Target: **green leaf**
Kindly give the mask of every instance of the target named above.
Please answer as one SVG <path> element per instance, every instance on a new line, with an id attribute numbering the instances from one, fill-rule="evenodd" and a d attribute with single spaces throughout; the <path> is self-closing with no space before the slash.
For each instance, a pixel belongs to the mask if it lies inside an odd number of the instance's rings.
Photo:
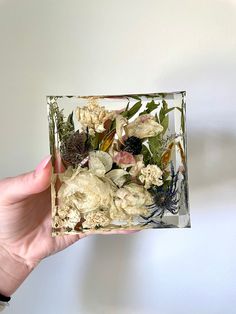
<path id="1" fill-rule="evenodd" d="M 168 105 L 166 101 L 164 100 L 162 100 L 163 107 L 164 111 L 168 109 Z"/>
<path id="2" fill-rule="evenodd" d="M 172 107 L 170 108 L 165 110 L 164 113 L 166 114 L 170 112 L 176 108 L 177 107 Z"/>
<path id="3" fill-rule="evenodd" d="M 153 99 L 152 101 L 146 104 L 146 107 L 149 112 L 149 113 L 157 108 L 160 104 L 156 104 Z"/>
<path id="4" fill-rule="evenodd" d="M 151 113 L 151 112 L 157 108 L 160 104 L 161 103 L 156 104 L 153 99 L 152 101 L 146 104 L 146 110 L 144 110 L 144 111 L 140 113 L 140 115 L 147 114 Z"/>
<path id="5" fill-rule="evenodd" d="M 144 164 L 147 165 L 151 163 L 152 163 L 152 158 L 151 153 L 146 145 L 142 144 L 142 150 L 141 152 L 143 156 Z"/>
<path id="6" fill-rule="evenodd" d="M 154 137 L 150 137 L 148 140 L 148 142 L 149 148 L 153 156 L 153 161 L 159 165 L 161 161 L 161 157 L 162 151 L 161 146 L 162 148 L 162 142 L 160 134 L 158 134 L 158 135 Z"/>
<path id="7" fill-rule="evenodd" d="M 169 118 L 167 114 L 162 121 L 161 124 L 163 126 L 163 130 L 162 133 L 165 134 L 165 133 L 168 128 L 169 122 Z"/>
<path id="8" fill-rule="evenodd" d="M 164 120 L 165 116 L 165 110 L 163 107 L 160 109 L 159 116 L 159 123 L 163 123 L 161 122 Z"/>
<path id="9" fill-rule="evenodd" d="M 94 150 L 98 149 L 99 141 L 99 133 L 95 133 L 95 136 L 92 138 L 91 143 Z"/>
<path id="10" fill-rule="evenodd" d="M 75 127 L 74 128 L 73 114 L 73 110 L 71 114 L 70 113 L 67 119 L 67 124 L 69 132 L 70 131 L 74 131 Z"/>
<path id="11" fill-rule="evenodd" d="M 136 99 L 137 100 L 141 100 L 139 96 L 135 95 L 130 95 L 130 97 Z"/>
<path id="12" fill-rule="evenodd" d="M 140 109 L 142 105 L 141 101 L 139 101 L 133 105 L 129 110 L 122 112 L 122 115 L 128 119 L 132 118 Z"/>

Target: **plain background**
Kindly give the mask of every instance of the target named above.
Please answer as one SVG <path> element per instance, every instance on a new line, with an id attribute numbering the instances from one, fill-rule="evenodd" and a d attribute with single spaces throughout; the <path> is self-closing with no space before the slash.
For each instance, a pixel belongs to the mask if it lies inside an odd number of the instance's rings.
<path id="1" fill-rule="evenodd" d="M 236 103 L 235 99 L 236 65 L 236 3 L 232 0 L 188 0 L 182 1 L 160 0 L 76 0 L 0 0 L 0 177 L 9 176 L 33 169 L 40 160 L 49 153 L 45 96 L 49 94 L 110 94 L 182 90 L 187 90 L 188 144 L 192 229 L 162 230 L 150 230 L 127 236 L 92 236 L 83 240 L 66 250 L 43 261 L 16 293 L 6 314 L 122 314 L 232 314 L 236 313 L 236 158 Z"/>

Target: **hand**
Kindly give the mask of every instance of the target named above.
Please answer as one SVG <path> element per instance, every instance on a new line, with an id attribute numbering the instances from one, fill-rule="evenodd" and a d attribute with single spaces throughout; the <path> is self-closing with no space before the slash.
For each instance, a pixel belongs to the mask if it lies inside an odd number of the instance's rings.
<path id="1" fill-rule="evenodd" d="M 35 171 L 21 175 L 17 177 L 7 178 L 0 182 L 0 280 L 0 293 L 9 297 L 17 289 L 29 274 L 38 264 L 42 259 L 67 247 L 85 236 L 84 234 L 71 235 L 51 237 L 51 211 L 50 188 L 50 181 L 52 166 L 51 166 L 50 156 L 42 161 L 38 166 Z M 112 233 L 129 233 L 126 230 Z"/>

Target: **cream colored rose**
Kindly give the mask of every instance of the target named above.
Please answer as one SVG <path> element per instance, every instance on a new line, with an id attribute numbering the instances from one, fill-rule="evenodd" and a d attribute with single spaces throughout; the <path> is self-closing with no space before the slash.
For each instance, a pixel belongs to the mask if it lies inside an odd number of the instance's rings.
<path id="1" fill-rule="evenodd" d="M 105 131 L 104 125 L 105 121 L 109 119 L 113 120 L 115 118 L 116 114 L 114 111 L 110 111 L 106 110 L 104 106 L 100 106 L 97 99 L 95 98 L 91 98 L 88 105 L 83 107 L 77 107 L 76 111 L 75 112 L 78 120 L 82 126 L 85 131 L 88 126 L 89 132 L 92 135 L 94 135 L 94 132 L 101 133 Z"/>
<path id="2" fill-rule="evenodd" d="M 132 122 L 128 124 L 124 127 L 125 129 L 126 135 L 129 137 L 133 136 L 137 137 L 141 139 L 151 137 L 158 135 L 161 131 L 162 133 L 163 129 L 162 125 L 161 125 L 155 121 L 155 117 L 151 115 L 147 114 L 138 117 Z"/>
<path id="3" fill-rule="evenodd" d="M 72 177 L 65 180 L 60 188 L 58 192 L 59 205 L 62 207 L 66 205 L 76 209 L 84 213 L 95 210 L 102 209 L 108 209 L 113 199 L 116 188 L 109 179 L 105 178 L 100 178 L 86 168 L 75 171 L 76 175 L 72 175 Z"/>
<path id="4" fill-rule="evenodd" d="M 115 196 L 115 204 L 118 210 L 123 211 L 129 215 L 142 215 L 147 213 L 147 210 L 146 205 L 151 204 L 152 200 L 150 193 L 142 186 L 135 183 L 131 183 L 126 185 L 122 188 L 118 189 Z"/>
<path id="5" fill-rule="evenodd" d="M 143 183 L 145 188 L 148 189 L 152 186 L 151 185 L 161 186 L 163 184 L 162 177 L 163 172 L 162 171 L 158 166 L 154 165 L 147 165 L 147 167 L 141 169 L 141 173 L 139 176 L 139 180 Z"/>
<path id="6" fill-rule="evenodd" d="M 105 227 L 109 225 L 110 223 L 110 219 L 106 213 L 102 211 L 96 211 L 98 212 L 93 211 L 84 215 L 85 222 L 82 223 L 83 228 L 91 228 L 93 229 L 97 227 Z"/>

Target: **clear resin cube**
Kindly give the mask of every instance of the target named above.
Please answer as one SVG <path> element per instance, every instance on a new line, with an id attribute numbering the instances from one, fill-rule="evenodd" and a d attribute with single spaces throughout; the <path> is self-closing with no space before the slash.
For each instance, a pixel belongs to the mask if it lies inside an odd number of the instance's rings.
<path id="1" fill-rule="evenodd" d="M 52 206 L 52 235 L 83 233 L 97 231 L 123 230 L 127 229 L 134 230 L 150 228 L 163 228 L 190 227 L 188 204 L 188 192 L 186 150 L 185 115 L 185 92 L 176 92 L 172 93 L 161 93 L 111 96 L 47 96 L 49 128 L 50 150 L 52 157 L 53 169 L 51 186 Z"/>

